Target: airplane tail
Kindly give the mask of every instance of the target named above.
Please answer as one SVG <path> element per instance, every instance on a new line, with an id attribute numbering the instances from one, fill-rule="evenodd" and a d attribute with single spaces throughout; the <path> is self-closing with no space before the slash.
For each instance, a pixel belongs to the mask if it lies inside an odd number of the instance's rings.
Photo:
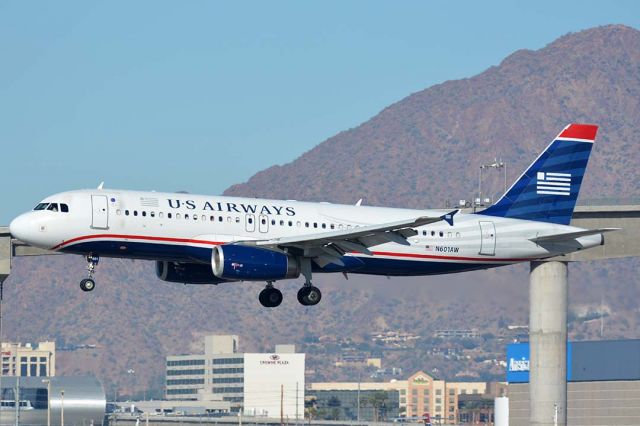
<path id="1" fill-rule="evenodd" d="M 589 124 L 570 124 L 557 136 L 509 189 L 496 203 L 478 214 L 493 216 L 539 221 L 566 225 L 570 223 L 590 153 L 598 130 L 598 126 Z"/>

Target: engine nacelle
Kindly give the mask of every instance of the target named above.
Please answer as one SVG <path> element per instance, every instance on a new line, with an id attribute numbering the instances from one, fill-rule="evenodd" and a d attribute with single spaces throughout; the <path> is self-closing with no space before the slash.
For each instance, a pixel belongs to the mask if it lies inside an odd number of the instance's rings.
<path id="1" fill-rule="evenodd" d="M 267 281 L 294 278 L 300 276 L 300 265 L 296 257 L 277 251 L 249 246 L 226 244 L 214 247 L 212 254 L 212 264 L 213 274 L 220 279 L 254 281 Z"/>
<path id="2" fill-rule="evenodd" d="M 198 284 L 217 284 L 226 281 L 215 276 L 210 266 L 206 264 L 187 263 L 183 263 L 163 261 L 156 261 L 156 274 L 158 278 L 164 281 L 177 283 Z"/>

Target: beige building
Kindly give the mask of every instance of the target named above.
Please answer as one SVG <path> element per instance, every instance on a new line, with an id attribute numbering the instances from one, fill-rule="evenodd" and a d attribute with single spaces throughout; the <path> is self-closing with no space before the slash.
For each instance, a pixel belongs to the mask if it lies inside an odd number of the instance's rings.
<path id="1" fill-rule="evenodd" d="M 311 384 L 311 390 L 338 390 L 355 391 L 380 390 L 384 391 L 395 390 L 399 392 L 399 411 L 407 417 L 420 417 L 428 413 L 432 419 L 441 418 L 445 424 L 453 424 L 457 422 L 459 413 L 458 407 L 459 395 L 476 394 L 481 395 L 496 390 L 486 382 L 448 382 L 436 378 L 420 370 L 405 380 L 393 380 L 389 382 L 339 382 L 317 383 Z"/>
<path id="2" fill-rule="evenodd" d="M 2 376 L 55 376 L 55 342 L 50 341 L 40 342 L 36 347 L 29 343 L 24 344 L 18 343 L 1 343 L 2 365 Z"/>

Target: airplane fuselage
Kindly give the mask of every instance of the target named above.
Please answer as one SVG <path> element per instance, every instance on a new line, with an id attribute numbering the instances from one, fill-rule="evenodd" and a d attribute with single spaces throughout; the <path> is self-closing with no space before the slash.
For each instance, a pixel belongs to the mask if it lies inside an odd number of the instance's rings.
<path id="1" fill-rule="evenodd" d="M 423 216 L 440 216 L 445 212 L 437 210 L 421 210 L 216 196 L 100 189 L 65 192 L 50 196 L 41 201 L 49 207 L 23 214 L 11 224 L 14 236 L 36 246 L 61 252 L 109 257 L 210 264 L 213 247 L 227 243 L 265 240 L 351 229 L 374 224 L 392 222 Z M 414 228 L 417 234 L 408 238 L 408 245 L 388 242 L 370 248 L 371 254 L 347 253 L 342 257 L 342 265 L 331 263 L 323 266 L 313 265 L 314 272 L 344 272 L 396 276 L 440 274 L 487 268 L 550 257 L 598 245 L 603 241 L 601 235 L 590 235 L 567 242 L 541 245 L 529 240 L 538 236 L 579 231 L 580 228 L 556 224 L 475 214 L 458 213 L 452 225 L 442 221 Z M 56 211 L 50 208 L 51 204 L 57 205 Z M 65 204 L 67 212 L 60 211 Z"/>

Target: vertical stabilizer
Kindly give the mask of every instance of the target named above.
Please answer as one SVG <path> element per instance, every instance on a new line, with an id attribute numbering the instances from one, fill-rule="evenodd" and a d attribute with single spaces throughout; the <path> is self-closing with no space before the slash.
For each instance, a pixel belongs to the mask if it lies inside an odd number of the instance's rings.
<path id="1" fill-rule="evenodd" d="M 568 225 L 571 219 L 598 127 L 590 124 L 570 124 L 556 137 L 501 198 L 498 202 L 478 214 L 538 221 Z"/>

